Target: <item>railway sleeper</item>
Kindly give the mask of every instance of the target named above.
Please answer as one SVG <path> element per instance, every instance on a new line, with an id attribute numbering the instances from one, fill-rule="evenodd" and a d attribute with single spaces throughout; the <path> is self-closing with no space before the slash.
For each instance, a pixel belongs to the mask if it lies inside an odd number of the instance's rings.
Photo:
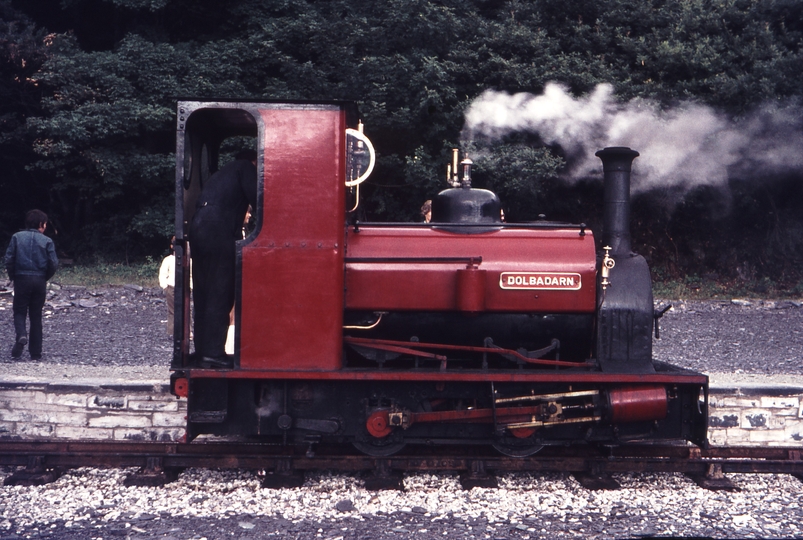
<path id="1" fill-rule="evenodd" d="M 294 488 L 301 487 L 305 481 L 303 472 L 293 467 L 292 459 L 287 458 L 285 459 L 277 459 L 274 471 L 270 472 L 266 472 L 261 484 L 263 488 L 274 489 Z"/>
<path id="2" fill-rule="evenodd" d="M 584 487 L 589 490 L 617 490 L 621 488 L 620 484 L 608 473 L 600 463 L 592 461 L 588 471 L 576 472 L 571 475 Z"/>
<path id="3" fill-rule="evenodd" d="M 707 465 L 705 474 L 687 474 L 697 485 L 705 489 L 713 491 L 721 491 L 738 492 L 742 489 L 725 476 L 721 464 L 717 463 Z"/>
<path id="4" fill-rule="evenodd" d="M 25 469 L 16 471 L 4 480 L 3 486 L 39 486 L 54 482 L 64 473 L 64 469 L 60 467 L 51 467 L 46 464 L 46 457 L 36 455 L 28 457 L 28 462 Z"/>
<path id="5" fill-rule="evenodd" d="M 127 487 L 137 486 L 140 487 L 160 487 L 176 480 L 182 469 L 171 467 L 165 467 L 163 458 L 158 456 L 150 456 L 146 458 L 146 464 L 137 471 L 126 476 L 122 483 Z"/>
<path id="6" fill-rule="evenodd" d="M 391 460 L 387 459 L 376 459 L 374 468 L 370 475 L 365 478 L 364 483 L 364 488 L 370 491 L 393 490 L 404 491 L 403 474 L 392 469 Z"/>
<path id="7" fill-rule="evenodd" d="M 498 482 L 496 476 L 487 471 L 485 461 L 481 460 L 473 460 L 469 462 L 469 469 L 460 475 L 459 479 L 462 489 L 469 490 L 475 487 L 498 489 Z"/>

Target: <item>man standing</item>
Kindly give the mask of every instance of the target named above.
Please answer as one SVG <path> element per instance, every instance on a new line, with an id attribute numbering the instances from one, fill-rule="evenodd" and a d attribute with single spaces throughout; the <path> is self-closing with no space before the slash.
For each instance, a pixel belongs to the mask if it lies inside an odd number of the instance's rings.
<path id="1" fill-rule="evenodd" d="M 256 208 L 257 189 L 256 154 L 253 150 L 245 150 L 236 155 L 236 160 L 226 165 L 208 179 L 201 192 L 189 230 L 189 238 L 193 272 L 193 294 L 195 310 L 194 333 L 196 355 L 200 366 L 218 368 L 231 367 L 231 360 L 226 356 L 225 347 L 230 315 L 235 299 L 236 241 L 242 238 L 243 221 L 248 207 Z"/>
<path id="2" fill-rule="evenodd" d="M 11 352 L 12 358 L 20 358 L 25 345 L 29 343 L 29 350 L 32 361 L 41 359 L 43 334 L 42 327 L 42 311 L 46 297 L 46 282 L 55 274 L 58 264 L 53 241 L 43 234 L 46 228 L 48 219 L 44 212 L 36 209 L 29 211 L 26 215 L 25 225 L 26 229 L 13 235 L 5 255 L 5 264 L 9 277 L 14 283 L 13 312 L 16 336 L 16 340 Z M 30 344 L 26 328 L 26 317 L 30 317 Z"/>
<path id="3" fill-rule="evenodd" d="M 174 245 L 175 237 L 173 236 L 170 242 L 169 254 L 163 260 L 160 266 L 159 275 L 159 283 L 165 294 L 165 298 L 167 309 L 167 332 L 169 336 L 173 337 L 174 327 L 174 297 L 175 275 L 175 262 Z"/>

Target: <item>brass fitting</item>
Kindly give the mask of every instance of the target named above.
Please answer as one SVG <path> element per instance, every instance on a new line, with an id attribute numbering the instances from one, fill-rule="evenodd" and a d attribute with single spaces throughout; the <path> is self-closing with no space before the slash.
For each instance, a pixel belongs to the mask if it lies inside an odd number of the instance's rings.
<path id="1" fill-rule="evenodd" d="M 612 248 L 610 246 L 603 247 L 604 252 L 605 252 L 602 260 L 601 269 L 602 280 L 601 285 L 604 291 L 611 283 L 609 279 L 610 275 L 610 271 L 615 265 L 615 260 L 610 256 L 610 252 Z"/>

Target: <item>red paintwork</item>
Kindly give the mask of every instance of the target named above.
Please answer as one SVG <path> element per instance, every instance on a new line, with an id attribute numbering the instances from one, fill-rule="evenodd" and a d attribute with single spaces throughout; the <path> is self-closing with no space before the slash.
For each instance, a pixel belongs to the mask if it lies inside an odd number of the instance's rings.
<path id="1" fill-rule="evenodd" d="M 644 386 L 640 387 L 630 387 L 614 389 L 609 392 L 609 396 L 613 422 L 618 423 L 665 419 L 667 415 L 668 403 L 666 388 L 662 386 Z"/>
<path id="2" fill-rule="evenodd" d="M 480 352 L 492 354 L 506 354 L 511 355 L 527 363 L 544 366 L 581 367 L 585 365 L 589 367 L 596 366 L 594 362 L 589 363 L 529 358 L 515 350 L 498 347 L 493 348 L 461 345 L 397 341 L 350 337 L 346 337 L 343 341 L 380 350 L 393 351 L 428 358 L 434 358 L 442 361 L 443 370 L 447 364 L 448 357 L 420 351 L 419 348 L 427 348 L 439 350 L 471 352 Z"/>
<path id="3" fill-rule="evenodd" d="M 365 226 L 357 232 L 345 229 L 345 110 L 336 104 L 317 107 L 265 105 L 259 107 L 260 145 L 264 150 L 261 166 L 260 230 L 240 247 L 241 272 L 239 276 L 236 349 L 241 370 L 299 371 L 336 371 L 342 368 L 342 325 L 344 308 L 377 311 L 393 310 L 493 312 L 592 313 L 595 306 L 595 256 L 593 235 L 580 235 L 579 229 L 506 229 L 482 234 L 459 234 L 433 228 L 398 227 L 388 228 Z M 500 287 L 501 272 L 546 272 L 580 274 L 583 286 L 578 290 L 513 290 Z M 475 258 L 483 262 L 472 265 L 465 262 L 418 263 L 408 258 Z M 407 261 L 343 263 L 345 254 L 350 258 L 405 257 Z"/>
<path id="4" fill-rule="evenodd" d="M 344 212 L 345 200 L 345 112 L 337 105 L 318 109 L 283 107 L 261 109 L 261 145 L 265 149 L 262 167 L 264 185 L 260 232 L 242 249 L 241 306 L 238 322 L 240 367 L 248 370 L 338 370 L 341 366 L 342 343 Z"/>
<path id="5" fill-rule="evenodd" d="M 182 397 L 187 398 L 189 394 L 189 380 L 183 377 L 176 379 L 174 386 L 174 392 L 177 397 Z"/>
<path id="6" fill-rule="evenodd" d="M 482 312 L 485 308 L 485 303 L 487 274 L 487 270 L 480 270 L 473 265 L 469 268 L 456 270 L 456 294 L 457 310 L 469 313 L 477 313 Z"/>
<path id="7" fill-rule="evenodd" d="M 465 276 L 466 263 L 456 262 L 437 263 L 399 262 L 346 262 L 346 308 L 379 311 L 405 310 L 424 311 L 460 311 L 571 313 L 592 313 L 595 308 L 595 252 L 593 235 L 588 232 L 582 237 L 577 229 L 523 229 L 507 228 L 482 234 L 459 234 L 433 228 L 394 227 L 390 228 L 361 225 L 357 233 L 351 227 L 348 232 L 347 258 L 432 257 L 481 257 L 482 261 L 477 267 L 481 274 Z M 581 275 L 582 285 L 581 290 L 519 290 L 501 289 L 499 282 L 501 272 L 574 272 Z M 461 299 L 457 291 L 462 289 L 470 295 Z"/>
<path id="8" fill-rule="evenodd" d="M 498 420 L 510 423 L 525 422 L 531 420 L 532 416 L 541 414 L 541 405 L 486 409 L 469 409 L 426 412 L 408 412 L 410 425 L 415 423 L 438 422 L 463 422 L 490 423 Z"/>
<path id="9" fill-rule="evenodd" d="M 366 429 L 373 437 L 380 438 L 385 437 L 391 433 L 393 429 L 389 424 L 389 415 L 387 410 L 379 410 L 370 415 L 366 422 Z"/>

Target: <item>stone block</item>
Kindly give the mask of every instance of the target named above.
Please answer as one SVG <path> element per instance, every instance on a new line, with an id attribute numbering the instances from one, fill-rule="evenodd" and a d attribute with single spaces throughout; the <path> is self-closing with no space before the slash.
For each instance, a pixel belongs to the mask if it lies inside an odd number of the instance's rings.
<path id="1" fill-rule="evenodd" d="M 723 407 L 723 396 L 721 395 L 709 394 L 709 398 L 708 405 L 709 403 L 709 408 L 713 407 L 717 408 L 719 407 Z"/>
<path id="2" fill-rule="evenodd" d="M 740 418 L 738 413 L 734 413 L 721 415 L 715 415 L 709 412 L 709 428 L 732 428 L 740 425 Z"/>
<path id="3" fill-rule="evenodd" d="M 749 432 L 749 442 L 757 444 L 766 445 L 771 443 L 778 445 L 786 445 L 799 444 L 799 440 L 795 440 L 795 435 L 799 435 L 799 427 L 798 429 L 782 430 L 753 430 Z"/>
<path id="4" fill-rule="evenodd" d="M 767 427 L 771 430 L 784 430 L 787 424 L 786 420 L 787 420 L 784 416 L 776 415 L 771 415 L 768 420 L 768 425 Z M 796 417 L 793 422 L 797 421 Z"/>
<path id="5" fill-rule="evenodd" d="M 736 396 L 724 396 L 722 399 L 722 407 L 732 407 L 740 409 L 753 408 L 760 407 L 760 397 Z"/>
<path id="6" fill-rule="evenodd" d="M 133 398 L 129 396 L 128 401 L 128 410 L 147 411 L 161 411 L 163 412 L 178 411 L 178 401 L 174 399 L 173 401 L 163 400 L 142 400 L 138 398 Z"/>
<path id="7" fill-rule="evenodd" d="M 18 401 L 10 404 L 9 410 L 24 410 L 38 412 L 68 412 L 74 410 L 85 410 L 85 407 L 72 407 L 65 405 L 51 404 L 42 402 L 42 403 L 29 402 L 25 401 Z"/>
<path id="8" fill-rule="evenodd" d="M 118 394 L 102 395 L 98 394 L 88 400 L 88 408 L 116 409 L 124 409 L 126 406 L 126 396 Z"/>
<path id="9" fill-rule="evenodd" d="M 766 409 L 749 409 L 742 412 L 740 427 L 746 429 L 767 429 L 771 412 Z"/>
<path id="10" fill-rule="evenodd" d="M 0 422 L 0 438 L 8 437 L 14 434 L 16 430 L 16 424 L 13 422 Z"/>
<path id="11" fill-rule="evenodd" d="M 81 411 L 77 412 L 71 412 L 67 410 L 48 411 L 28 410 L 18 410 L 4 411 L 0 410 L 0 420 L 5 421 L 12 421 L 19 424 L 30 423 L 64 424 L 74 426 L 86 426 L 88 420 L 86 412 Z"/>
<path id="12" fill-rule="evenodd" d="M 787 430 L 797 429 L 803 432 L 803 420 L 792 416 L 787 416 L 773 415 L 770 422 L 770 429 L 780 429 Z"/>
<path id="13" fill-rule="evenodd" d="M 761 396 L 760 401 L 760 408 L 792 408 L 796 410 L 800 408 L 801 404 L 800 396 Z"/>
<path id="14" fill-rule="evenodd" d="M 186 426 L 186 414 L 177 412 L 175 413 L 154 413 L 152 416 L 152 425 L 155 427 L 182 427 Z"/>
<path id="15" fill-rule="evenodd" d="M 93 428 L 66 426 L 58 425 L 56 428 L 54 437 L 62 439 L 103 440 L 113 439 L 113 430 L 108 428 Z"/>
<path id="16" fill-rule="evenodd" d="M 0 397 L 3 401 L 18 402 L 24 402 L 33 403 L 37 402 L 42 403 L 46 401 L 46 394 L 44 391 L 30 390 L 22 390 L 17 389 L 13 390 L 0 390 Z"/>
<path id="17" fill-rule="evenodd" d="M 708 439 L 710 444 L 717 446 L 724 446 L 728 444 L 727 429 L 709 429 L 708 434 Z"/>
<path id="18" fill-rule="evenodd" d="M 18 423 L 16 433 L 17 436 L 26 437 L 53 437 L 56 427 L 54 424 L 34 423 L 23 423 L 25 424 Z"/>
<path id="19" fill-rule="evenodd" d="M 52 393 L 46 395 L 45 403 L 50 404 L 61 405 L 69 407 L 76 407 L 85 408 L 87 405 L 87 400 L 88 398 L 86 394 L 64 394 Z"/>
<path id="20" fill-rule="evenodd" d="M 741 443 L 749 441 L 749 431 L 739 428 L 730 428 L 725 430 L 728 444 Z"/>
<path id="21" fill-rule="evenodd" d="M 109 414 L 89 419 L 88 426 L 91 427 L 114 428 L 142 428 L 151 427 L 151 420 L 149 416 L 143 415 Z"/>
<path id="22" fill-rule="evenodd" d="M 149 441 L 172 442 L 178 441 L 186 432 L 182 429 L 175 428 L 169 429 L 152 428 L 154 429 L 114 429 L 114 440 L 144 441 Z"/>
<path id="23" fill-rule="evenodd" d="M 800 418 L 799 415 L 800 409 L 797 407 L 791 408 L 793 407 L 784 408 L 772 409 L 772 414 L 775 416 L 780 416 L 784 417 L 795 418 L 795 419 Z"/>
<path id="24" fill-rule="evenodd" d="M 54 413 L 78 411 L 86 412 L 86 407 L 72 407 L 65 405 L 42 403 L 30 403 L 18 402 L 14 404 L 14 408 L 20 410 L 27 410 L 39 413 Z"/>

